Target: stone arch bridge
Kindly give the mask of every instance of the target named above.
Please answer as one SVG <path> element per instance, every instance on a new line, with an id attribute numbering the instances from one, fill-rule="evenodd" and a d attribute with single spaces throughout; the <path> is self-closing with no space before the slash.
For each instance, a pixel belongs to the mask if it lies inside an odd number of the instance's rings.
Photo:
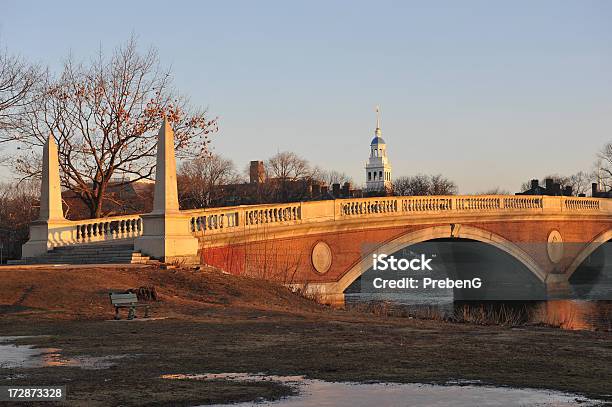
<path id="1" fill-rule="evenodd" d="M 573 197 L 488 195 L 482 196 L 448 196 L 360 198 L 191 210 L 179 210 L 176 186 L 176 171 L 171 127 L 164 123 L 159 135 L 158 166 L 153 213 L 74 221 L 65 220 L 62 215 L 57 150 L 51 137 L 45 147 L 40 219 L 31 225 L 30 241 L 23 246 L 24 259 L 34 259 L 60 247 L 89 247 L 97 245 L 129 244 L 144 254 L 167 261 L 202 262 L 235 274 L 248 275 L 277 280 L 289 285 L 303 285 L 330 302 L 341 302 L 345 290 L 371 266 L 370 250 L 391 253 L 413 244 L 439 239 L 466 239 L 490 245 L 506 253 L 527 269 L 550 292 L 566 287 L 570 276 L 599 247 L 612 238 L 612 202 L 606 199 Z"/>
<path id="2" fill-rule="evenodd" d="M 204 213 L 193 210 L 190 222 L 194 235 L 198 237 L 201 260 L 235 274 L 250 274 L 277 279 L 290 284 L 307 284 L 309 289 L 325 296 L 331 301 L 341 301 L 345 290 L 372 266 L 371 253 L 393 253 L 414 244 L 440 239 L 466 239 L 491 245 L 512 257 L 527 269 L 551 292 L 565 289 L 571 276 L 589 255 L 612 237 L 612 207 L 607 200 L 586 198 L 535 196 L 433 196 L 429 197 L 395 197 L 335 200 L 279 205 L 225 208 Z"/>

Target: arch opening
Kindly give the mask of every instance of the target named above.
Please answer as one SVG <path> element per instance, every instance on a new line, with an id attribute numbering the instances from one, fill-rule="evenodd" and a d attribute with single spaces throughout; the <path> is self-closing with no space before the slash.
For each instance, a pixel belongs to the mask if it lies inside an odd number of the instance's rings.
<path id="1" fill-rule="evenodd" d="M 336 292 L 347 292 L 364 291 L 364 281 L 371 286 L 372 292 L 380 289 L 380 280 L 377 288 L 373 284 L 374 273 L 380 273 L 382 270 L 373 270 L 373 254 L 395 255 L 398 259 L 408 251 L 413 253 L 432 255 L 436 256 L 437 270 L 433 269 L 428 277 L 421 272 L 421 280 L 425 277 L 436 280 L 445 279 L 470 281 L 476 278 L 481 278 L 481 287 L 467 284 L 452 288 L 452 298 L 456 300 L 541 300 L 546 298 L 545 275 L 536 263 L 516 245 L 493 233 L 474 227 L 463 225 L 449 225 L 437 226 L 405 234 L 393 240 L 377 246 L 364 247 L 362 259 L 349 270 L 336 284 Z M 428 294 L 436 295 L 434 288 L 446 288 L 445 296 L 449 296 L 448 286 L 442 287 L 434 283 L 433 287 L 429 285 L 424 297 Z M 402 271 L 394 271 L 395 279 L 411 276 L 401 275 Z M 422 280 L 418 287 L 423 291 L 425 284 Z M 398 290 L 405 294 L 407 289 Z M 413 293 L 418 290 L 407 290 Z"/>
<path id="2" fill-rule="evenodd" d="M 569 274 L 569 282 L 575 297 L 582 300 L 612 300 L 612 239 L 599 243 L 595 249 L 593 244 L 586 247 L 584 251 L 577 259 L 581 263 L 567 271 Z"/>
<path id="3" fill-rule="evenodd" d="M 347 287 L 345 294 L 358 293 L 399 301 L 434 304 L 458 301 L 539 301 L 546 298 L 545 284 L 520 261 L 508 253 L 491 244 L 471 239 L 459 238 L 440 238 L 412 244 L 388 255 L 400 259 L 432 259 L 428 265 L 432 269 L 420 270 L 374 270 L 372 266 Z M 396 288 L 388 286 L 390 281 L 405 281 L 403 286 Z M 409 287 L 406 279 L 413 280 Z"/>

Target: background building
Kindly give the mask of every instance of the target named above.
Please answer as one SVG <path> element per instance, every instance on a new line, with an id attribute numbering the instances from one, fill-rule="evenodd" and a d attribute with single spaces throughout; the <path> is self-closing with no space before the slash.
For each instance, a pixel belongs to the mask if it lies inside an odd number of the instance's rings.
<path id="1" fill-rule="evenodd" d="M 366 164 L 366 188 L 367 192 L 386 191 L 391 190 L 392 186 L 391 170 L 391 166 L 388 159 L 386 148 L 386 144 L 383 138 L 381 137 L 382 133 L 380 126 L 380 119 L 379 110 L 377 107 L 377 123 L 374 137 L 371 142 L 370 147 L 370 155 L 369 160 Z"/>

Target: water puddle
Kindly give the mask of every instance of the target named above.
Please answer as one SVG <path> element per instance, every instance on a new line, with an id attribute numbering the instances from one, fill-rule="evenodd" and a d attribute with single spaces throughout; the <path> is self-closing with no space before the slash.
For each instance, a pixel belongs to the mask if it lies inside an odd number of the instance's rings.
<path id="1" fill-rule="evenodd" d="M 116 364 L 115 360 L 126 357 L 126 355 L 118 355 L 99 357 L 84 356 L 64 357 L 60 354 L 61 349 L 57 348 L 36 348 L 32 345 L 19 345 L 11 343 L 21 339 L 34 338 L 31 336 L 5 336 L 0 338 L 0 369 L 33 368 L 48 367 L 67 366 L 78 367 L 84 369 L 106 369 Z"/>
<path id="2" fill-rule="evenodd" d="M 231 405 L 239 407 L 252 406 L 348 407 L 383 405 L 405 406 L 410 405 L 425 405 L 439 407 L 457 407 L 488 406 L 492 407 L 533 406 L 544 407 L 591 406 L 600 405 L 599 401 L 585 398 L 577 395 L 547 390 L 525 389 L 473 385 L 474 382 L 452 381 L 448 385 L 385 383 L 368 384 L 345 382 L 330 382 L 308 379 L 301 376 L 281 376 L 241 373 L 223 373 L 219 374 L 174 374 L 162 375 L 163 379 L 184 380 L 220 380 L 260 382 L 272 381 L 282 383 L 296 388 L 300 395 L 272 402 L 242 403 Z"/>

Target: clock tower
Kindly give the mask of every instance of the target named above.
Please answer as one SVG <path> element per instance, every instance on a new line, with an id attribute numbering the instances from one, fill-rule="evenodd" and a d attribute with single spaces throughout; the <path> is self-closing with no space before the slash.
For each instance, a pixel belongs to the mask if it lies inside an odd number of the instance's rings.
<path id="1" fill-rule="evenodd" d="M 370 157 L 365 167 L 366 171 L 366 190 L 371 192 L 378 191 L 383 191 L 390 190 L 392 186 L 391 169 L 386 149 L 387 147 L 385 142 L 382 137 L 382 132 L 380 126 L 380 110 L 378 106 L 376 109 L 377 117 L 377 122 L 374 137 L 370 144 Z"/>

